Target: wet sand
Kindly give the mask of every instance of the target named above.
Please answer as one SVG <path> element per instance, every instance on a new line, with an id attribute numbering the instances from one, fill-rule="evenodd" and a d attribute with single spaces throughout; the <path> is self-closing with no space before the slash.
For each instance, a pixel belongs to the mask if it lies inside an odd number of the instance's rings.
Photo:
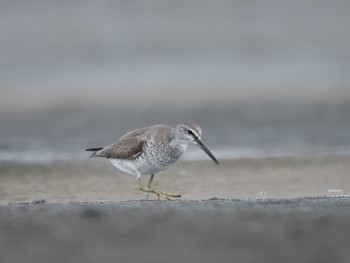
<path id="1" fill-rule="evenodd" d="M 349 262 L 350 252 L 348 248 L 350 240 L 350 197 L 345 197 L 249 200 L 235 200 L 215 199 L 199 201 L 142 201 L 51 204 L 37 202 L 26 205 L 4 205 L 0 207 L 1 220 L 0 225 L 0 262 L 7 262 L 180 262 L 345 262 Z"/>
<path id="2" fill-rule="evenodd" d="M 219 167 L 209 162 L 182 161 L 156 178 L 155 187 L 183 194 L 182 201 L 159 201 L 153 197 L 144 201 L 146 196 L 137 190 L 137 179 L 117 171 L 107 162 L 99 160 L 41 163 L 1 163 L 0 168 L 0 262 L 202 262 L 350 262 L 350 253 L 348 247 L 350 240 L 350 184 L 348 174 L 350 167 L 350 157 L 346 155 L 266 158 L 222 160 Z"/>

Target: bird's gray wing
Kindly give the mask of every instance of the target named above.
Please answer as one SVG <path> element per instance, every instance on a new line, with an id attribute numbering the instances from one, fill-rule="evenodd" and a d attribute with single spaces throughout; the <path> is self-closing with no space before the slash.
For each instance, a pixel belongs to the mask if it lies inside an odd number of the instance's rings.
<path id="1" fill-rule="evenodd" d="M 139 130 L 130 132 L 123 136 L 119 140 L 112 144 L 103 148 L 95 153 L 95 156 L 108 158 L 109 159 L 132 159 L 137 157 L 142 151 L 146 137 L 143 131 L 141 129 Z"/>
<path id="2" fill-rule="evenodd" d="M 101 150 L 95 153 L 96 156 L 103 157 L 110 159 L 132 159 L 137 157 L 141 152 L 143 147 L 144 141 L 140 140 L 139 141 L 136 137 L 134 138 L 125 138 L 121 139 L 114 143 L 110 145 L 105 147 Z"/>

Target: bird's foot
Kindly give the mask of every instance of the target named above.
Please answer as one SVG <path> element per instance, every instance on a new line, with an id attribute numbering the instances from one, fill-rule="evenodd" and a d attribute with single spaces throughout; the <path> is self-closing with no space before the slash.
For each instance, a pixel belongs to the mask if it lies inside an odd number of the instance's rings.
<path id="1" fill-rule="evenodd" d="M 152 187 L 152 183 L 154 178 L 154 174 L 152 174 L 148 183 L 147 188 L 147 189 L 144 187 L 141 181 L 141 177 L 139 177 L 139 190 L 147 193 L 147 201 L 148 199 L 148 194 L 151 193 L 157 195 L 159 201 L 160 197 L 166 198 L 168 200 L 176 200 L 177 198 L 181 198 L 181 195 L 177 194 L 172 194 L 165 192 L 161 190 L 155 190 L 150 187 Z"/>
<path id="2" fill-rule="evenodd" d="M 160 199 L 160 197 L 166 198 L 168 200 L 176 200 L 177 198 L 181 198 L 181 195 L 177 194 L 171 194 L 160 190 L 148 189 L 143 188 L 139 188 L 139 190 L 148 193 L 152 193 L 156 195 L 157 195 L 158 199 Z"/>
<path id="3" fill-rule="evenodd" d="M 153 190 L 156 192 L 154 193 L 158 195 L 158 200 L 161 197 L 163 197 L 167 199 L 168 200 L 175 200 L 182 197 L 181 196 L 180 194 L 172 194 L 159 190 Z"/>

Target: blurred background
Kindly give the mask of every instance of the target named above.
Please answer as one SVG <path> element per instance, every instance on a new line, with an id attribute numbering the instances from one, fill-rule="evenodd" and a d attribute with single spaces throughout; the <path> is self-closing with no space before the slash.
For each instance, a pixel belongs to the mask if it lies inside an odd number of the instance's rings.
<path id="1" fill-rule="evenodd" d="M 75 158 L 82 159 L 88 156 L 84 148 L 108 145 L 129 130 L 158 123 L 173 125 L 186 120 L 197 122 L 203 128 L 203 139 L 218 158 L 338 152 L 350 152 L 350 2 L 346 0 L 233 1 L 114 1 L 110 0 L 90 1 L 10 1 L 0 0 L 0 160 L 21 161 L 40 161 Z M 192 149 L 185 158 L 208 158 L 202 153 Z"/>

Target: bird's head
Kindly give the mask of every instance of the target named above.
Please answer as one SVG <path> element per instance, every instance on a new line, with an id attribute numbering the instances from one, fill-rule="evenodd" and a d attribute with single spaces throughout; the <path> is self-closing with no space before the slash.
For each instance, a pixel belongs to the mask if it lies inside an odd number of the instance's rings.
<path id="1" fill-rule="evenodd" d="M 210 151 L 204 144 L 201 140 L 202 131 L 199 125 L 196 124 L 192 122 L 186 122 L 179 124 L 176 128 L 177 132 L 181 134 L 181 137 L 184 142 L 188 144 L 192 144 L 196 145 L 200 148 L 217 164 L 219 164 L 219 163 L 212 153 Z"/>

